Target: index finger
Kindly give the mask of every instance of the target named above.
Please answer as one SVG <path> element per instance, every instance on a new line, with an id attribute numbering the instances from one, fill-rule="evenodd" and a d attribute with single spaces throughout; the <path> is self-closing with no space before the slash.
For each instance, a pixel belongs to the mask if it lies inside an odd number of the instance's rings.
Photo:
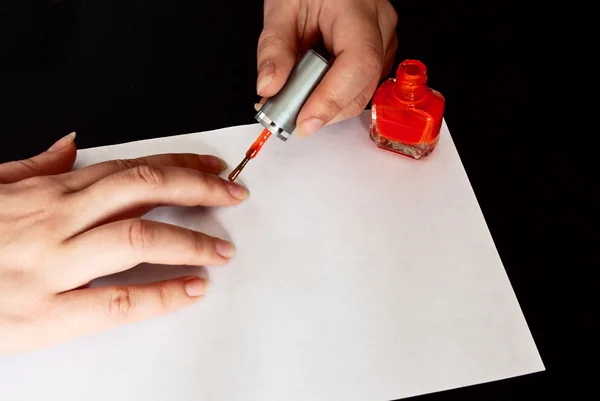
<path id="1" fill-rule="evenodd" d="M 169 153 L 167 154 L 160 154 L 130 159 L 121 159 L 105 161 L 82 168 L 59 176 L 64 184 L 68 186 L 72 191 L 76 191 L 81 190 L 104 178 L 116 173 L 120 172 L 144 165 L 151 166 L 180 167 L 187 168 L 210 174 L 220 174 L 226 167 L 226 162 L 216 156 L 187 153 Z"/>
<path id="2" fill-rule="evenodd" d="M 360 95 L 369 84 L 380 78 L 383 67 L 383 47 L 382 38 L 376 15 L 370 16 L 362 12 L 356 11 L 352 13 L 341 13 L 332 24 L 332 32 L 323 32 L 325 41 L 333 44 L 333 52 L 336 58 L 332 66 L 310 97 L 299 114 L 297 121 L 300 134 L 305 136 L 311 135 L 330 121 L 351 102 Z"/>
<path id="3" fill-rule="evenodd" d="M 65 229 L 70 231 L 71 236 L 86 230 L 110 219 L 114 216 L 125 213 L 129 210 L 149 205 L 194 206 L 225 206 L 239 204 L 248 197 L 248 190 L 240 185 L 213 175 L 186 168 L 140 165 L 140 166 L 114 174 L 104 178 L 81 191 L 69 195 L 69 218 L 64 225 Z"/>

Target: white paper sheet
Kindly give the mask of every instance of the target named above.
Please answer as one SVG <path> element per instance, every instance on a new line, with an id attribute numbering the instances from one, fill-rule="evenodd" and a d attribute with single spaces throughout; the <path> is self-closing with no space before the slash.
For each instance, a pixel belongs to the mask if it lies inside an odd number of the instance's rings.
<path id="1" fill-rule="evenodd" d="M 356 401 L 391 400 L 541 371 L 544 367 L 445 124 L 437 150 L 426 159 L 415 161 L 377 149 L 367 136 L 368 114 L 330 127 L 312 138 L 281 141 L 273 137 L 239 177 L 251 190 L 251 198 L 239 207 L 216 209 L 157 209 L 147 217 L 231 238 L 239 251 L 228 267 L 207 268 L 213 287 L 203 302 L 175 314 L 69 342 L 55 347 L 27 354 L 0 358 L 0 399 L 4 401 L 137 400 L 168 401 Z M 213 153 L 235 166 L 261 130 L 258 124 L 80 151 L 77 167 L 105 160 L 169 152 Z M 103 281 L 140 282 L 182 274 L 184 268 L 146 265 Z"/>

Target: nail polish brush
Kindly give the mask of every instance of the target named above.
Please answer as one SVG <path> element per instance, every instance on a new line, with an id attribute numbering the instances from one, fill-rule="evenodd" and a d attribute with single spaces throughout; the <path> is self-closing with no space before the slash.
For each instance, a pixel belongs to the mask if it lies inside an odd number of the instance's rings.
<path id="1" fill-rule="evenodd" d="M 309 49 L 294 67 L 282 89 L 274 96 L 268 99 L 254 117 L 264 128 L 260 135 L 248 150 L 244 158 L 228 177 L 230 181 L 234 181 L 245 167 L 259 152 L 272 134 L 286 142 L 296 127 L 296 120 L 302 108 L 310 96 L 330 67 L 329 62 L 316 49 Z"/>

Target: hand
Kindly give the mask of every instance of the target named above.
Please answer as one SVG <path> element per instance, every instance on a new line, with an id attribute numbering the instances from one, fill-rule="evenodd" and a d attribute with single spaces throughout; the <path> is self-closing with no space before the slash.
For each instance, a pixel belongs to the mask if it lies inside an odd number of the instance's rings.
<path id="1" fill-rule="evenodd" d="M 359 115 L 367 105 L 382 77 L 387 75 L 391 70 L 397 48 L 396 26 L 397 14 L 388 0 L 264 0 L 264 27 L 258 43 L 257 61 L 258 67 L 257 92 L 264 99 L 273 96 L 282 88 L 299 56 L 312 47 L 321 36 L 330 53 L 336 57 L 332 66 L 301 111 L 297 119 L 298 133 L 303 136 L 311 135 L 325 125 Z"/>
<path id="2" fill-rule="evenodd" d="M 198 277 L 185 277 L 147 285 L 85 288 L 92 279 L 126 270 L 142 262 L 177 265 L 225 265 L 233 254 L 234 248 L 229 242 L 175 226 L 139 219 L 156 205 L 205 206 L 237 205 L 249 195 L 245 188 L 217 177 L 224 167 L 221 160 L 213 156 L 186 154 L 157 155 L 139 159 L 105 162 L 70 172 L 77 154 L 73 135 L 69 135 L 56 143 L 50 150 L 28 160 L 0 164 L 0 353 L 14 353 L 51 345 L 72 338 L 163 314 L 191 304 L 201 299 L 206 289 L 206 283 Z"/>

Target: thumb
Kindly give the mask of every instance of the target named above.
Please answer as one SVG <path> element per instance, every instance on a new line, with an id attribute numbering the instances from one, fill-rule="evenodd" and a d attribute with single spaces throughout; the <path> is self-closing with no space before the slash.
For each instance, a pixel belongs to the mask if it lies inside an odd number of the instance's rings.
<path id="1" fill-rule="evenodd" d="M 161 316 L 193 304 L 203 298 L 207 289 L 207 281 L 197 276 L 192 276 L 173 279 L 149 284 L 116 286 L 89 288 L 69 291 L 58 295 L 57 303 L 52 316 L 56 316 L 53 324 L 62 328 L 56 335 L 53 342 L 59 342 L 68 339 L 87 335 Z M 55 331 L 49 330 L 50 334 Z"/>
<path id="2" fill-rule="evenodd" d="M 0 164 L 0 183 L 13 183 L 28 178 L 36 176 L 61 174 L 70 171 L 75 161 L 77 150 L 74 141 L 76 132 L 72 132 L 55 143 L 46 151 L 36 156 L 27 159 Z"/>
<path id="3" fill-rule="evenodd" d="M 268 98 L 275 95 L 284 85 L 296 61 L 298 39 L 296 21 L 296 11 L 285 2 L 277 1 L 265 2 L 264 17 L 264 28 L 259 39 L 257 53 L 257 65 L 258 69 L 257 86 L 257 95 Z"/>

